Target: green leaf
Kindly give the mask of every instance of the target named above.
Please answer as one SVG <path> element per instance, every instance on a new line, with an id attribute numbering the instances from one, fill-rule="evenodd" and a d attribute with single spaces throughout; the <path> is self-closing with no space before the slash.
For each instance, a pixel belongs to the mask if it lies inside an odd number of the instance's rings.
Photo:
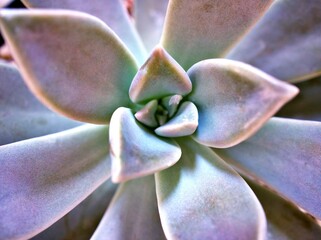
<path id="1" fill-rule="evenodd" d="M 85 12 L 92 15 L 97 17 L 103 21 L 117 34 L 126 45 L 129 49 L 134 55 L 139 63 L 143 64 L 147 57 L 147 54 L 145 49 L 136 30 L 131 22 L 126 9 L 124 7 L 121 0 L 95 0 L 85 1 L 79 2 L 79 0 L 45 0 L 47 1 L 39 0 L 21 0 L 29 7 L 36 8 L 59 9 L 63 9 L 74 10 L 78 11 Z"/>
<path id="2" fill-rule="evenodd" d="M 121 107 L 115 111 L 112 117 L 110 125 L 110 143 L 112 163 L 112 180 L 115 182 L 119 182 L 151 174 L 155 172 L 169 167 L 176 163 L 180 159 L 181 153 L 180 148 L 175 141 L 168 139 L 156 136 L 152 131 L 136 121 L 134 116 L 130 109 Z"/>
<path id="3" fill-rule="evenodd" d="M 12 143 L 18 141 L 49 134 L 61 131 L 78 126 L 82 123 L 74 121 L 58 115 L 45 108 L 29 91 L 23 81 L 16 67 L 11 64 L 0 62 L 0 140 L 0 145 Z"/>
<path id="4" fill-rule="evenodd" d="M 85 125 L 77 128 L 54 134 L 22 141 L 6 145 L 0 147 L 0 235 L 0 239 L 28 239 L 45 229 L 62 217 L 76 206 L 90 194 L 110 176 L 110 161 L 108 157 L 108 142 L 106 137 L 108 133 L 107 127 Z"/>
<path id="5" fill-rule="evenodd" d="M 320 172 L 321 166 L 321 123 L 319 122 L 297 120 L 277 118 L 273 118 L 255 135 L 246 141 L 232 148 L 221 150 L 215 149 L 215 152 L 219 153 L 225 160 L 234 165 L 243 172 L 259 180 L 272 188 L 280 194 L 293 202 L 317 218 L 321 219 L 321 210 L 320 206 L 321 192 L 321 176 Z"/>
<path id="6" fill-rule="evenodd" d="M 199 117 L 199 125 L 194 136 L 197 141 L 205 145 L 221 148 L 229 147 L 237 144 L 246 139 L 256 132 L 280 107 L 295 96 L 298 92 L 297 88 L 286 83 L 280 81 L 249 65 L 236 61 L 221 59 L 210 59 L 195 64 L 188 72 L 193 85 L 193 92 L 188 96 L 188 100 L 194 103 L 198 109 Z"/>
<path id="7" fill-rule="evenodd" d="M 294 205 L 288 202 L 275 194 L 271 191 L 266 188 L 253 183 L 248 181 L 251 188 L 254 192 L 258 198 L 264 209 L 267 219 L 267 228 L 268 232 L 267 236 L 267 240 L 318 240 L 321 235 L 321 228 L 319 224 L 309 216 L 305 214 L 301 211 Z"/>
<path id="8" fill-rule="evenodd" d="M 177 137 L 188 136 L 194 133 L 198 125 L 198 112 L 196 106 L 191 102 L 186 101 L 181 104 L 179 108 L 177 113 L 173 116 L 173 118 L 163 125 L 155 129 L 155 133 L 160 136 L 167 137 Z"/>
<path id="9" fill-rule="evenodd" d="M 165 21 L 161 42 L 165 48 L 182 67 L 186 70 L 198 61 L 211 58 L 223 57 L 227 51 L 249 30 L 264 13 L 273 1 L 271 0 L 214 0 L 200 0 L 196 1 L 178 0 L 172 0 L 169 4 L 168 10 Z"/>
<path id="10" fill-rule="evenodd" d="M 2 10 L 0 16 L 0 24 L 15 59 L 20 67 L 23 77 L 34 94 L 49 107 L 71 118 L 86 122 L 99 123 L 108 123 L 113 111 L 120 106 L 128 106 L 130 102 L 127 92 L 131 81 L 136 72 L 137 67 L 134 59 L 117 37 L 104 23 L 93 17 L 83 13 L 64 10 Z"/>
<path id="11" fill-rule="evenodd" d="M 134 11 L 135 25 L 148 51 L 150 51 L 159 43 L 163 27 L 166 12 L 168 3 L 168 0 L 134 0 Z"/>
<path id="12" fill-rule="evenodd" d="M 160 172 L 156 174 L 156 188 L 159 210 L 162 224 L 165 234 L 168 239 L 238 239 L 243 240 L 264 238 L 266 224 L 263 209 L 254 194 L 242 178 L 208 148 L 200 145 L 188 138 L 184 138 L 179 141 L 183 154 L 181 160 L 172 167 Z"/>
<path id="13" fill-rule="evenodd" d="M 116 193 L 111 203 L 97 229 L 91 239 L 93 240 L 118 239 L 132 239 L 147 240 L 154 239 L 156 240 L 165 238 L 160 221 L 157 205 L 154 176 L 151 176 L 137 179 L 121 184 Z"/>
<path id="14" fill-rule="evenodd" d="M 228 54 L 228 58 L 245 62 L 257 67 L 270 74 L 282 80 L 293 82 L 303 81 L 313 77 L 321 75 L 321 5 L 319 0 L 277 0 L 271 7 L 268 12 L 249 34 Z"/>
<path id="15" fill-rule="evenodd" d="M 149 59 L 145 63 L 139 70 L 134 78 L 132 83 L 130 87 L 129 94 L 131 100 L 136 103 L 141 103 L 146 102 L 153 99 L 157 99 L 171 95 L 177 94 L 182 95 L 186 95 L 192 90 L 192 86 L 190 80 L 188 76 L 184 70 L 162 47 L 156 47 L 153 51 Z"/>

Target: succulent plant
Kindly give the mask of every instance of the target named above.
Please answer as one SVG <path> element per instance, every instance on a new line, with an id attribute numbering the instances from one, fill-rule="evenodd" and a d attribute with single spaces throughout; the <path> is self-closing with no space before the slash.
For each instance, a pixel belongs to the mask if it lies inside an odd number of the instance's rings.
<path id="1" fill-rule="evenodd" d="M 298 93 L 298 89 L 289 83 L 302 82 L 321 75 L 321 6 L 318 0 L 223 0 L 177 0 L 163 1 L 136 1 L 132 21 L 122 1 L 52 1 L 24 0 L 26 6 L 44 9 L 14 10 L 0 10 L 0 27 L 18 67 L 0 62 L 0 125 L 0 239 L 28 239 L 40 233 L 68 213 L 96 190 L 91 199 L 98 204 L 104 200 L 101 195 L 107 194 L 105 208 L 115 188 L 108 179 L 120 184 L 91 239 L 318 239 L 321 234 L 320 226 L 298 207 L 317 219 L 321 219 L 320 199 L 321 195 L 321 122 L 271 117 Z M 31 91 L 49 110 L 39 103 L 21 81 L 20 74 Z M 240 172 L 249 183 L 242 178 Z"/>

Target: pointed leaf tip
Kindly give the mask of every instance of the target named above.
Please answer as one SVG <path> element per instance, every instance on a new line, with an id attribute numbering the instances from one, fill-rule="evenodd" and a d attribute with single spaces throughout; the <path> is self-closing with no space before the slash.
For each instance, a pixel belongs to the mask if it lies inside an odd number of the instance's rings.
<path id="1" fill-rule="evenodd" d="M 188 72 L 193 84 L 193 91 L 187 98 L 197 106 L 199 115 L 199 125 L 194 136 L 197 141 L 206 145 L 219 148 L 226 148 L 237 144 L 251 136 L 284 104 L 294 97 L 299 92 L 296 87 L 276 79 L 249 65 L 235 61 L 223 59 L 210 59 L 195 64 Z"/>
<path id="2" fill-rule="evenodd" d="M 112 180 L 115 182 L 120 182 L 154 173 L 155 172 L 170 167 L 178 161 L 181 155 L 181 151 L 177 143 L 170 139 L 166 139 L 158 137 L 151 131 L 136 121 L 134 116 L 130 109 L 121 107 L 116 110 L 112 117 L 110 124 L 110 143 L 112 163 Z"/>
<path id="3" fill-rule="evenodd" d="M 153 51 L 150 57 L 140 69 L 134 78 L 132 83 L 130 87 L 129 94 L 130 98 L 133 102 L 140 103 L 145 102 L 152 99 L 158 99 L 170 95 L 178 94 L 182 95 L 186 95 L 191 91 L 192 87 L 191 82 L 187 74 L 184 70 L 162 47 L 158 46 Z"/>

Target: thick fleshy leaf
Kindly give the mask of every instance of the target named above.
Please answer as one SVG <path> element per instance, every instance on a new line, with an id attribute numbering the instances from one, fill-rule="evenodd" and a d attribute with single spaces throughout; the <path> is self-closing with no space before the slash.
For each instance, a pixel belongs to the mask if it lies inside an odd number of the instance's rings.
<path id="1" fill-rule="evenodd" d="M 254 192 L 258 198 L 264 209 L 266 215 L 267 221 L 267 240 L 316 240 L 320 239 L 321 233 L 321 228 L 312 218 L 305 214 L 301 211 L 294 205 L 286 201 L 269 190 L 261 186 L 255 184 L 251 182 L 248 182 L 251 188 Z"/>
<path id="2" fill-rule="evenodd" d="M 121 107 L 114 112 L 110 124 L 110 142 L 112 165 L 112 180 L 115 182 L 125 181 L 137 177 L 145 176 L 169 167 L 176 163 L 179 159 L 181 155 L 181 149 L 172 139 L 157 137 L 152 131 L 136 121 L 134 116 L 130 109 Z"/>
<path id="3" fill-rule="evenodd" d="M 179 137 L 186 136 L 190 135 L 194 133 L 198 125 L 198 112 L 196 106 L 191 102 L 185 101 L 187 102 L 182 103 L 178 110 L 178 111 L 175 116 L 166 123 L 163 125 L 155 129 L 155 133 L 160 136 L 169 137 Z"/>
<path id="4" fill-rule="evenodd" d="M 277 0 L 271 7 L 268 12 L 248 35 L 228 54 L 228 58 L 248 63 L 282 80 L 296 82 L 309 79 L 315 76 L 321 75 L 321 5 L 319 0 Z"/>
<path id="5" fill-rule="evenodd" d="M 160 220 L 157 205 L 154 176 L 148 176 L 123 183 L 119 188 L 104 216 L 91 240 L 120 239 L 124 240 L 135 239 L 143 240 L 158 239 L 165 239 Z"/>
<path id="6" fill-rule="evenodd" d="M 221 57 L 233 46 L 264 13 L 273 1 L 271 0 L 214 0 L 200 0 L 196 1 L 176 0 L 172 0 L 169 4 L 168 10 L 165 21 L 164 30 L 161 42 L 165 48 L 184 69 L 187 69 L 197 62 L 205 59 Z"/>
<path id="7" fill-rule="evenodd" d="M 14 142 L 31 138 L 45 135 L 61 131 L 75 127 L 81 124 L 80 122 L 73 121 L 58 115 L 52 112 L 42 105 L 29 91 L 23 81 L 16 67 L 10 64 L 0 62 L 0 145 L 8 144 Z"/>
<path id="8" fill-rule="evenodd" d="M 159 43 L 163 27 L 166 12 L 168 3 L 169 0 L 134 0 L 134 12 L 135 24 L 138 31 L 148 51 L 150 51 Z"/>
<path id="9" fill-rule="evenodd" d="M 66 239 L 88 240 L 93 234 L 102 218 L 107 207 L 111 201 L 116 189 L 116 185 L 111 183 L 111 181 L 106 181 L 89 196 L 75 208 L 54 224 L 49 228 L 37 235 L 30 240 L 68 240 Z"/>
<path id="10" fill-rule="evenodd" d="M 300 90 L 298 96 L 289 103 L 284 106 L 278 113 L 276 116 L 293 118 L 297 119 L 308 120 L 321 121 L 321 81 L 321 77 L 320 77 L 307 81 L 301 82 L 296 85 Z"/>
<path id="11" fill-rule="evenodd" d="M 168 112 L 168 116 L 171 117 L 175 114 L 178 108 L 180 103 L 183 98 L 181 95 L 172 95 L 174 96 L 169 96 L 164 98 L 161 100 L 161 104 L 165 107 Z"/>
<path id="12" fill-rule="evenodd" d="M 116 107 L 129 105 L 128 91 L 130 83 L 137 70 L 135 60 L 118 39 L 116 35 L 102 22 L 88 14 L 64 10 L 6 10 L 1 12 L 0 24 L 15 58 L 28 85 L 37 97 L 53 109 L 67 116 L 81 121 L 97 123 L 107 123 Z"/>
<path id="13" fill-rule="evenodd" d="M 256 239 L 263 239 L 265 234 L 266 224 L 264 213 L 260 204 L 252 191 L 243 179 L 207 147 L 198 144 L 192 140 L 187 138 L 182 138 L 179 142 L 182 148 L 183 155 L 180 161 L 172 167 L 156 174 L 156 187 L 158 203 L 162 225 L 167 239 L 210 239 L 214 240 L 229 239 L 237 239 L 241 240 Z"/>
<path id="14" fill-rule="evenodd" d="M 188 72 L 193 85 L 193 91 L 187 98 L 196 105 L 199 113 L 199 125 L 195 133 L 195 139 L 199 142 L 206 145 L 214 147 L 223 148 L 233 146 L 246 139 L 256 132 L 280 107 L 295 96 L 298 92 L 297 88 L 286 83 L 280 81 L 249 65 L 236 61 L 221 59 L 213 59 L 200 62 L 194 65 Z"/>
<path id="15" fill-rule="evenodd" d="M 62 9 L 75 10 L 88 13 L 92 15 L 97 17 L 106 23 L 122 40 L 134 55 L 139 63 L 142 64 L 146 60 L 147 54 L 145 49 L 137 33 L 130 20 L 127 12 L 122 3 L 122 0 L 98 0 L 82 1 L 80 4 L 79 0 L 45 0 L 47 1 L 39 0 L 21 0 L 29 7 L 41 8 L 54 9 Z"/>
<path id="16" fill-rule="evenodd" d="M 133 102 L 140 103 L 148 101 L 153 99 L 157 99 L 171 95 L 177 94 L 181 95 L 185 95 L 189 93 L 192 89 L 191 82 L 187 74 L 181 66 L 161 47 L 156 47 L 153 51 L 149 59 L 145 63 L 139 70 L 134 78 L 132 83 L 130 87 L 129 94 L 130 98 Z"/>
<path id="17" fill-rule="evenodd" d="M 321 176 L 320 172 L 321 166 L 321 123 L 319 122 L 277 118 L 273 118 L 256 134 L 251 138 L 235 147 L 222 150 L 215 150 L 226 160 L 234 165 L 245 173 L 262 181 L 276 191 L 316 217 L 321 219 L 321 210 L 320 206 L 321 192 Z"/>
<path id="18" fill-rule="evenodd" d="M 144 107 L 137 112 L 135 114 L 135 118 L 139 121 L 147 126 L 152 127 L 157 127 L 158 124 L 156 119 L 155 116 L 157 109 L 158 105 L 158 101 L 157 100 L 153 100 L 149 102 L 144 106 Z"/>
<path id="19" fill-rule="evenodd" d="M 107 127 L 89 126 L 86 125 L 62 132 L 37 138 L 22 141 L 6 145 L 0 147 L 0 239 L 27 239 L 35 235 L 51 225 L 76 206 L 92 192 L 110 176 L 110 162 L 107 155 L 108 151 L 107 141 L 108 133 Z"/>

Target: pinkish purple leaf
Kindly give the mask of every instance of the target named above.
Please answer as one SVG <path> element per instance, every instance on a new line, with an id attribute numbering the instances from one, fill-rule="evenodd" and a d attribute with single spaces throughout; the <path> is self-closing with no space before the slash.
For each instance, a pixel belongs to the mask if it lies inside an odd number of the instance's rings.
<path id="1" fill-rule="evenodd" d="M 268 12 L 248 35 L 228 54 L 228 58 L 245 62 L 250 64 L 282 80 L 293 82 L 303 81 L 313 77 L 321 75 L 321 7 L 320 0 L 277 0 L 271 7 Z"/>
<path id="2" fill-rule="evenodd" d="M 32 95 L 23 81 L 17 69 L 14 65 L 6 63 L 0 63 L 0 145 L 12 143 L 18 141 L 49 134 L 61 131 L 78 126 L 82 123 L 76 122 L 52 112 L 45 107 Z"/>
<path id="3" fill-rule="evenodd" d="M 274 78 L 255 68 L 243 63 L 235 61 L 222 59 L 212 59 L 202 61 L 194 65 L 188 72 L 193 85 L 193 92 L 186 98 L 197 106 L 199 117 L 199 124 L 194 136 L 197 141 L 205 145 L 221 148 L 229 147 L 237 144 L 246 139 L 256 132 L 280 107 L 295 96 L 298 92 L 297 88 Z"/>
<path id="4" fill-rule="evenodd" d="M 234 45 L 265 12 L 273 1 L 271 0 L 214 0 L 199 0 L 195 1 L 177 0 L 172 0 L 169 4 L 168 10 L 165 21 L 164 30 L 162 36 L 161 42 L 164 47 L 185 70 L 189 68 L 197 62 L 205 59 L 221 57 Z"/>
<path id="5" fill-rule="evenodd" d="M 115 182 L 120 182 L 143 176 L 148 175 L 169 167 L 176 163 L 180 158 L 181 154 L 181 150 L 177 143 L 173 139 L 159 137 L 151 130 L 136 121 L 135 117 L 130 109 L 121 107 L 115 111 L 112 117 L 110 125 L 110 131 L 109 138 L 111 151 L 112 169 L 112 180 Z"/>
<path id="6" fill-rule="evenodd" d="M 266 228 L 266 222 L 263 210 L 255 195 L 243 179 L 230 167 L 208 148 L 199 144 L 188 138 L 183 138 L 178 141 L 182 149 L 183 154 L 179 162 L 172 167 L 162 171 L 156 174 L 156 189 L 159 209 L 162 225 L 167 239 L 210 239 L 214 240 L 229 239 L 249 240 L 250 239 L 264 239 Z"/>
<path id="7" fill-rule="evenodd" d="M 134 11 L 135 25 L 148 51 L 150 51 L 159 43 L 161 36 L 162 31 L 167 7 L 169 0 L 134 0 Z"/>
<path id="8" fill-rule="evenodd" d="M 320 106 L 321 100 L 321 77 L 317 77 L 319 78 L 312 79 L 308 81 L 301 82 L 296 85 L 300 90 L 299 94 L 290 102 L 283 107 L 277 114 L 277 116 L 289 118 L 292 118 L 306 120 L 321 121 L 321 104 Z"/>
<path id="9" fill-rule="evenodd" d="M 49 107 L 71 118 L 86 122 L 99 123 L 108 123 L 112 113 L 118 106 L 128 106 L 130 102 L 128 95 L 128 91 L 130 83 L 137 70 L 137 66 L 133 57 L 119 40 L 117 36 L 102 22 L 88 14 L 64 10 L 2 10 L 0 16 L 0 24 L 14 57 L 20 68 L 23 77 L 34 94 Z"/>
<path id="10" fill-rule="evenodd" d="M 6 145 L 0 147 L 0 239 L 27 239 L 37 234 L 48 227 L 62 217 L 76 206 L 97 188 L 101 184 L 110 177 L 110 161 L 108 155 L 108 128 L 99 126 L 90 125 L 86 125 L 77 128 L 54 134 L 22 141 Z"/>
<path id="11" fill-rule="evenodd" d="M 111 203 L 91 240 L 119 239 L 156 240 L 165 238 L 160 221 L 156 197 L 154 175 L 129 181 L 120 185 Z"/>
<path id="12" fill-rule="evenodd" d="M 79 0 L 21 0 L 29 7 L 36 8 L 59 9 L 63 9 L 74 10 L 78 11 L 85 12 L 92 15 L 97 17 L 103 21 L 117 34 L 130 50 L 134 55 L 140 64 L 143 64 L 147 57 L 147 54 L 138 34 L 133 25 L 128 15 L 127 11 L 124 7 L 121 0 L 97 0 L 83 1 L 79 2 Z"/>
<path id="13" fill-rule="evenodd" d="M 117 186 L 110 181 L 106 181 L 75 208 L 47 229 L 34 237 L 32 240 L 70 240 L 74 239 L 81 240 L 88 240 L 92 235 L 96 229 L 106 210 L 111 201 L 117 187 Z"/>
<path id="14" fill-rule="evenodd" d="M 296 206 L 285 200 L 271 191 L 264 187 L 257 185 L 250 181 L 248 181 L 251 188 L 254 192 L 258 198 L 264 209 L 266 215 L 267 221 L 267 240 L 316 240 L 320 238 L 321 234 L 321 228 L 319 224 L 309 216 L 301 211 Z"/>
<path id="15" fill-rule="evenodd" d="M 320 172 L 321 168 L 321 123 L 319 122 L 277 118 L 273 118 L 258 132 L 251 138 L 244 142 L 232 148 L 219 150 L 215 149 L 214 151 L 220 154 L 225 160 L 234 165 L 241 171 L 259 180 L 272 188 L 280 194 L 293 202 L 317 218 L 321 219 L 321 210 L 320 206 L 321 192 L 321 176 Z"/>

